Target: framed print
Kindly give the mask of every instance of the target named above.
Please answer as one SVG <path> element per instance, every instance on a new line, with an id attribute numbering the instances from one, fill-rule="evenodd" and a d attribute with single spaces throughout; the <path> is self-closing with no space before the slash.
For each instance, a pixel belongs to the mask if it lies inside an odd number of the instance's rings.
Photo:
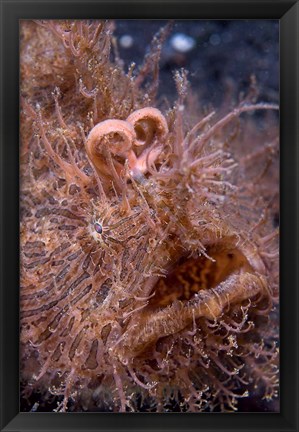
<path id="1" fill-rule="evenodd" d="M 296 347 L 298 342 L 296 240 L 297 201 L 296 132 L 298 122 L 298 3 L 283 1 L 261 2 L 158 2 L 14 2 L 2 1 L 2 130 L 1 299 L 2 315 L 1 364 L 1 431 L 26 430 L 212 430 L 297 430 L 298 362 Z"/>

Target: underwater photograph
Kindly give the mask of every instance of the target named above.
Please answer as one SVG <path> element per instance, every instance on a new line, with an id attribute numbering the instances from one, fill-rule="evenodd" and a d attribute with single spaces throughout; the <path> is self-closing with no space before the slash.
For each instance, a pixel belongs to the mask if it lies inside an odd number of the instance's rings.
<path id="1" fill-rule="evenodd" d="M 20 412 L 133 412 L 170 413 L 279 412 L 279 20 L 111 20 L 20 20 L 20 389 Z"/>

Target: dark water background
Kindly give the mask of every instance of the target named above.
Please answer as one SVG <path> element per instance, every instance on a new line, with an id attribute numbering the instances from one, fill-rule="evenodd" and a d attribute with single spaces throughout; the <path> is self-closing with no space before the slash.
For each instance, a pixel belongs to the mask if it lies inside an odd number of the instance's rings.
<path id="1" fill-rule="evenodd" d="M 255 75 L 260 93 L 259 101 L 269 102 L 278 102 L 279 76 L 279 20 L 185 20 L 183 21 L 174 21 L 172 30 L 164 44 L 160 64 L 160 84 L 159 93 L 164 95 L 173 100 L 176 96 L 175 84 L 172 76 L 174 71 L 182 67 L 190 71 L 188 76 L 193 91 L 199 92 L 203 105 L 219 106 L 224 96 L 227 92 L 227 86 L 229 82 L 233 83 L 236 95 L 248 88 L 251 74 Z M 119 47 L 120 56 L 125 62 L 126 68 L 132 61 L 140 65 L 154 35 L 168 21 L 162 20 L 116 20 L 116 29 L 115 34 L 119 39 L 124 35 L 130 35 L 133 39 L 132 47 L 128 48 Z M 185 53 L 179 52 L 174 49 L 171 42 L 173 35 L 180 33 L 194 39 L 194 48 Z"/>

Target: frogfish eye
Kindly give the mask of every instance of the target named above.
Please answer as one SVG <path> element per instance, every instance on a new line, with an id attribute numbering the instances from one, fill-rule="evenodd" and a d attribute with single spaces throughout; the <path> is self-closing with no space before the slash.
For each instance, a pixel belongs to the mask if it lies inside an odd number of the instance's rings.
<path id="1" fill-rule="evenodd" d="M 100 223 L 96 222 L 94 223 L 94 227 L 95 231 L 99 234 L 102 234 L 103 231 L 102 226 Z"/>

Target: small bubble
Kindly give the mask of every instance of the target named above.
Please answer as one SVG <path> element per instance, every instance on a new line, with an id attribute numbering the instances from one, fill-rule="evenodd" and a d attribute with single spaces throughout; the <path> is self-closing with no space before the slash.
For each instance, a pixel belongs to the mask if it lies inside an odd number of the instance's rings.
<path id="1" fill-rule="evenodd" d="M 121 47 L 126 49 L 131 48 L 134 42 L 133 37 L 129 35 L 124 35 L 120 37 L 119 42 Z"/>
<path id="2" fill-rule="evenodd" d="M 170 41 L 171 46 L 177 51 L 183 53 L 185 53 L 191 50 L 195 47 L 195 41 L 193 38 L 182 33 L 178 33 L 174 34 Z"/>

